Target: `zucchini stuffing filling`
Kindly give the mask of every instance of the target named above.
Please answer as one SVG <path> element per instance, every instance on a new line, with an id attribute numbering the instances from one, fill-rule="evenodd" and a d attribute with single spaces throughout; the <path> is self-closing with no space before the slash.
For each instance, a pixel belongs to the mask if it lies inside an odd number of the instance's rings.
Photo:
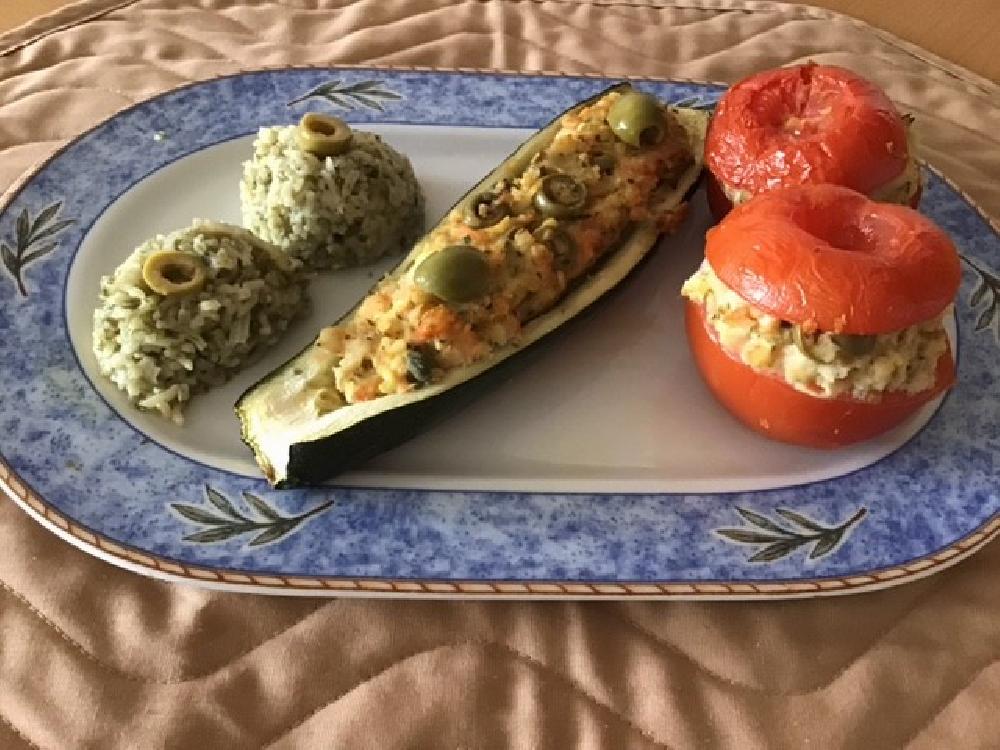
<path id="1" fill-rule="evenodd" d="M 414 260 L 402 275 L 381 281 L 346 322 L 323 329 L 300 375 L 319 415 L 348 404 L 407 391 L 440 381 L 448 371 L 475 363 L 494 350 L 516 341 L 523 325 L 556 305 L 574 281 L 584 277 L 635 223 L 653 221 L 662 232 L 672 230 L 683 216 L 674 194 L 682 176 L 694 162 L 687 133 L 669 109 L 646 94 L 616 91 L 562 117 L 554 138 L 530 159 L 520 174 L 467 197 L 419 243 Z"/>

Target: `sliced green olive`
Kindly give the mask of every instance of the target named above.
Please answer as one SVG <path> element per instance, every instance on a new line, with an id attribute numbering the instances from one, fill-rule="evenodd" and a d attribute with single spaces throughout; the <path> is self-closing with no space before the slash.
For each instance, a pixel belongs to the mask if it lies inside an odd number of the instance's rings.
<path id="1" fill-rule="evenodd" d="M 522 251 L 517 242 L 517 236 L 521 231 L 530 235 L 529 231 L 520 227 L 515 227 L 509 230 L 503 239 L 503 246 L 504 258 L 508 260 L 520 257 Z"/>
<path id="2" fill-rule="evenodd" d="M 504 238 L 504 249 L 505 255 L 518 255 L 518 246 L 516 241 L 516 237 L 519 232 L 524 231 L 521 227 L 515 227 L 507 232 Z"/>
<path id="3" fill-rule="evenodd" d="M 433 349 L 425 346 L 409 347 L 407 353 L 407 375 L 409 380 L 413 383 L 422 385 L 431 382 L 435 363 L 435 359 Z"/>
<path id="4" fill-rule="evenodd" d="M 636 148 L 658 144 L 663 137 L 665 129 L 664 116 L 658 100 L 650 95 L 638 92 L 631 92 L 621 96 L 609 109 L 607 121 L 615 135 L 624 142 Z"/>
<path id="5" fill-rule="evenodd" d="M 877 340 L 876 336 L 872 335 L 848 334 L 834 334 L 832 337 L 833 342 L 838 346 L 839 350 L 845 354 L 851 359 L 871 354 L 875 349 Z"/>
<path id="6" fill-rule="evenodd" d="M 153 292 L 166 296 L 185 294 L 199 291 L 204 287 L 206 276 L 204 261 L 198 256 L 178 251 L 162 250 L 151 254 L 144 262 L 142 269 L 143 280 Z"/>
<path id="7" fill-rule="evenodd" d="M 498 194 L 491 191 L 476 194 L 470 198 L 466 205 L 465 216 L 465 221 L 468 226 L 474 229 L 481 229 L 494 225 L 503 219 L 509 212 L 509 207 L 504 203 L 500 202 Z"/>
<path id="8" fill-rule="evenodd" d="M 453 245 L 427 256 L 417 267 L 414 272 L 414 280 L 417 286 L 429 293 L 447 302 L 457 303 L 468 302 L 485 295 L 490 287 L 490 268 L 485 256 L 476 248 L 470 245 Z"/>
<path id="9" fill-rule="evenodd" d="M 345 153 L 350 147 L 352 139 L 352 131 L 344 121 L 335 117 L 313 113 L 307 113 L 301 119 L 296 131 L 296 139 L 301 148 L 319 157 L 334 156 Z"/>
<path id="10" fill-rule="evenodd" d="M 585 185 L 571 176 L 564 174 L 552 174 L 543 178 L 539 188 L 534 197 L 534 205 L 543 216 L 555 218 L 566 218 L 579 214 L 586 202 L 587 196 L 587 190 Z"/>
<path id="11" fill-rule="evenodd" d="M 792 334 L 793 342 L 803 355 L 817 362 L 823 363 L 825 361 L 815 352 L 816 340 L 815 335 L 805 334 L 801 327 L 796 325 L 792 329 Z"/>
<path id="12" fill-rule="evenodd" d="M 531 233 L 522 228 L 518 227 L 508 231 L 504 239 L 504 260 L 506 268 L 511 275 L 516 274 L 521 265 L 524 250 L 518 245 L 517 238 L 518 233 L 523 232 L 529 235 Z"/>
<path id="13" fill-rule="evenodd" d="M 847 361 L 872 353 L 876 346 L 877 337 L 873 335 L 841 334 L 830 334 L 831 342 L 837 346 L 836 360 Z M 827 363 L 827 359 L 819 355 L 816 349 L 817 341 L 816 336 L 803 333 L 800 327 L 796 326 L 792 330 L 793 341 L 803 354 L 816 362 Z"/>
<path id="14" fill-rule="evenodd" d="M 565 231 L 557 227 L 545 226 L 536 231 L 534 235 L 536 240 L 546 245 L 555 257 L 558 267 L 564 270 L 572 267 L 577 257 L 577 245 L 573 238 Z"/>

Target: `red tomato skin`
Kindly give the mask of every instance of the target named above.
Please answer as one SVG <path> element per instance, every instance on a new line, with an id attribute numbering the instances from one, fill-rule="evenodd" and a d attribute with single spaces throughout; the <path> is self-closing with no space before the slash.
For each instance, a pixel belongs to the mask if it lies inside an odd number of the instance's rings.
<path id="1" fill-rule="evenodd" d="M 720 183 L 713 173 L 709 170 L 705 168 L 705 191 L 709 209 L 712 216 L 716 223 L 720 222 L 733 209 L 733 204 L 725 193 Z"/>
<path id="2" fill-rule="evenodd" d="M 886 393 L 877 401 L 863 401 L 848 397 L 820 398 L 803 393 L 776 376 L 758 372 L 728 353 L 719 343 L 706 323 L 703 306 L 687 300 L 685 313 L 687 337 L 696 363 L 709 389 L 720 403 L 744 425 L 766 437 L 784 443 L 820 449 L 835 449 L 874 438 L 900 425 L 926 404 L 951 387 L 955 381 L 955 363 L 950 349 L 938 359 L 934 386 L 915 395 L 896 390 Z"/>
<path id="3" fill-rule="evenodd" d="M 710 170 L 705 169 L 705 189 L 709 210 L 715 222 L 720 222 L 734 207 L 718 180 Z M 921 181 L 907 203 L 910 208 L 917 209 L 922 196 L 923 186 Z"/>
<path id="4" fill-rule="evenodd" d="M 717 276 L 748 303 L 776 317 L 814 330 L 858 334 L 889 333 L 932 319 L 953 302 L 962 279 L 958 253 L 949 237 L 927 218 L 905 206 L 877 203 L 850 189 L 833 185 L 805 185 L 780 188 L 757 196 L 733 210 L 706 235 L 706 258 Z"/>
<path id="5" fill-rule="evenodd" d="M 909 156 L 905 125 L 898 111 L 883 91 L 868 80 L 843 67 L 809 64 L 763 71 L 734 84 L 721 98 L 709 127 L 706 142 L 706 166 L 724 185 L 757 194 L 781 185 L 833 183 L 846 186 L 866 194 L 889 182 L 905 169 Z"/>

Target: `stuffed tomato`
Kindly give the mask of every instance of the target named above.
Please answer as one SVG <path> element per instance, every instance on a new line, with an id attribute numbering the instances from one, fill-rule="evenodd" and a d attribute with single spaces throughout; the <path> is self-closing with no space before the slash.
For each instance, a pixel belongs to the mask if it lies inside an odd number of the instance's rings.
<path id="1" fill-rule="evenodd" d="M 740 421 L 774 440 L 820 448 L 833 448 L 872 438 L 897 426 L 954 383 L 955 363 L 944 325 L 960 283 L 960 263 L 953 243 L 935 224 L 908 207 L 877 203 L 850 189 L 831 185 L 778 188 L 734 209 L 718 226 L 708 231 L 704 264 L 684 283 L 688 336 L 696 363 L 714 396 Z"/>
<path id="2" fill-rule="evenodd" d="M 846 186 L 880 201 L 916 206 L 921 192 L 921 178 L 909 132 L 909 124 L 879 87 L 845 68 L 810 64 L 764 71 L 738 82 L 722 97 L 712 119 L 706 141 L 707 194 L 713 215 L 719 220 L 728 210 L 755 195 L 781 186 L 826 183 Z"/>

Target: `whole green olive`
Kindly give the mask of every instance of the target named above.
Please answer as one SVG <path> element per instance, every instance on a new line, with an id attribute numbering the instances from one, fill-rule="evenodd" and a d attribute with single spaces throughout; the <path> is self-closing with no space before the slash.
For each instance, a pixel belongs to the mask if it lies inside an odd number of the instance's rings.
<path id="1" fill-rule="evenodd" d="M 475 194 L 467 201 L 465 209 L 465 221 L 468 226 L 474 229 L 481 229 L 494 225 L 504 218 L 509 212 L 509 207 L 498 200 L 499 196 L 494 192 L 488 191 Z"/>
<path id="2" fill-rule="evenodd" d="M 847 359 L 851 359 L 867 355 L 872 353 L 876 346 L 876 336 L 872 335 L 850 334 L 833 334 L 832 339 Z"/>
<path id="3" fill-rule="evenodd" d="M 545 226 L 535 231 L 534 236 L 537 241 L 546 245 L 555 258 L 558 267 L 563 270 L 571 268 L 576 260 L 577 254 L 577 247 L 573 238 L 561 228 L 552 226 Z"/>
<path id="4" fill-rule="evenodd" d="M 418 287 L 446 302 L 457 303 L 469 302 L 485 295 L 490 287 L 490 268 L 485 256 L 476 248 L 470 245 L 453 245 L 427 256 L 414 270 L 414 281 Z"/>
<path id="5" fill-rule="evenodd" d="M 577 215 L 584 207 L 587 197 L 587 189 L 585 185 L 571 176 L 566 174 L 555 173 L 543 178 L 533 200 L 535 206 L 543 216 L 555 218 L 565 218 Z"/>
<path id="6" fill-rule="evenodd" d="M 296 138 L 300 148 L 319 157 L 334 156 L 345 153 L 350 147 L 352 139 L 352 131 L 344 121 L 335 117 L 313 113 L 307 113 L 301 119 L 296 131 Z"/>
<path id="7" fill-rule="evenodd" d="M 664 115 L 657 99 L 650 95 L 638 92 L 631 92 L 623 95 L 613 103 L 608 112 L 607 121 L 611 129 L 620 140 L 634 147 L 639 147 L 655 145 L 662 139 L 665 131 Z"/>

